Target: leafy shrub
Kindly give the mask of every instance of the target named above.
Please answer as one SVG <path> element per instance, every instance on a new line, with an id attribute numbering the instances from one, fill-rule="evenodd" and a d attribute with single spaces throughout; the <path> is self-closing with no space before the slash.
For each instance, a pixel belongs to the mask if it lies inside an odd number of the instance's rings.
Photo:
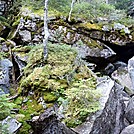
<path id="1" fill-rule="evenodd" d="M 102 14 L 112 14 L 110 13 L 115 12 L 115 7 L 112 5 L 104 3 L 103 3 L 99 5 L 99 10 L 100 10 Z"/>
<path id="2" fill-rule="evenodd" d="M 77 3 L 74 5 L 73 14 L 75 16 L 79 16 L 83 18 L 90 19 L 91 19 L 102 16 L 102 17 L 105 16 L 110 16 L 111 13 L 115 12 L 115 7 L 112 5 L 108 4 L 101 2 L 103 3 L 99 2 L 90 2 L 92 3 L 86 2 L 80 2 L 82 3 Z"/>

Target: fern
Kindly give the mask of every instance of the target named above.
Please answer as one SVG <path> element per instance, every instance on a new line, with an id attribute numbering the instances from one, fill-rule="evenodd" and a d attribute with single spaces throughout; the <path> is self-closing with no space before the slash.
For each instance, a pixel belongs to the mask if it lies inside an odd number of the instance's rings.
<path id="1" fill-rule="evenodd" d="M 7 94 L 2 94 L 4 95 L 0 95 L 0 120 L 4 119 L 5 117 L 6 119 L 6 116 L 10 115 L 10 110 L 14 108 L 13 107 L 16 105 L 14 103 L 10 102 Z"/>

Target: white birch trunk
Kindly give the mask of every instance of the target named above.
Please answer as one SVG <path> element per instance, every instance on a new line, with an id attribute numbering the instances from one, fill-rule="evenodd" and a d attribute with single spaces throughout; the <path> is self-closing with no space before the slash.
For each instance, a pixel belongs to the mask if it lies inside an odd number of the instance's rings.
<path id="1" fill-rule="evenodd" d="M 109 2 L 110 1 L 106 0 L 106 4 L 109 4 Z"/>
<path id="2" fill-rule="evenodd" d="M 48 51 L 47 46 L 49 36 L 48 23 L 48 0 L 45 0 L 44 13 L 44 31 L 45 35 L 43 40 L 44 48 L 44 59 L 46 60 L 48 55 Z"/>
<path id="3" fill-rule="evenodd" d="M 74 4 L 76 0 L 72 0 L 71 5 L 71 6 L 68 19 L 69 23 L 71 21 L 72 9 L 73 11 Z"/>

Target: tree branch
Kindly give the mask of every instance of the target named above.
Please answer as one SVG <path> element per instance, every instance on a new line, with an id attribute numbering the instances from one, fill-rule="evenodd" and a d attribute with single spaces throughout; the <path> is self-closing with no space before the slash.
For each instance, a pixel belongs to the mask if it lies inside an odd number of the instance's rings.
<path id="1" fill-rule="evenodd" d="M 44 31 L 45 35 L 43 40 L 44 48 L 44 59 L 46 60 L 48 55 L 48 51 L 47 46 L 48 40 L 50 33 L 49 35 L 48 24 L 48 0 L 45 0 L 44 13 Z"/>

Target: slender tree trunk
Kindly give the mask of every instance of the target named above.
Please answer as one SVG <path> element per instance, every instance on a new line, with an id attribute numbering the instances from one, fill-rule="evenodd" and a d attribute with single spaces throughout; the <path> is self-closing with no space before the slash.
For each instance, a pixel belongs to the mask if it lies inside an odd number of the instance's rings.
<path id="1" fill-rule="evenodd" d="M 109 1 L 107 0 L 105 1 L 107 5 L 108 3 L 109 5 Z"/>
<path id="2" fill-rule="evenodd" d="M 44 31 L 45 35 L 43 40 L 44 48 L 44 59 L 46 60 L 48 55 L 48 51 L 47 46 L 49 36 L 48 23 L 48 0 L 45 0 L 44 13 Z"/>
<path id="3" fill-rule="evenodd" d="M 68 19 L 69 23 L 71 21 L 72 9 L 73 11 L 74 4 L 76 0 L 72 0 L 71 5 L 71 6 Z"/>

